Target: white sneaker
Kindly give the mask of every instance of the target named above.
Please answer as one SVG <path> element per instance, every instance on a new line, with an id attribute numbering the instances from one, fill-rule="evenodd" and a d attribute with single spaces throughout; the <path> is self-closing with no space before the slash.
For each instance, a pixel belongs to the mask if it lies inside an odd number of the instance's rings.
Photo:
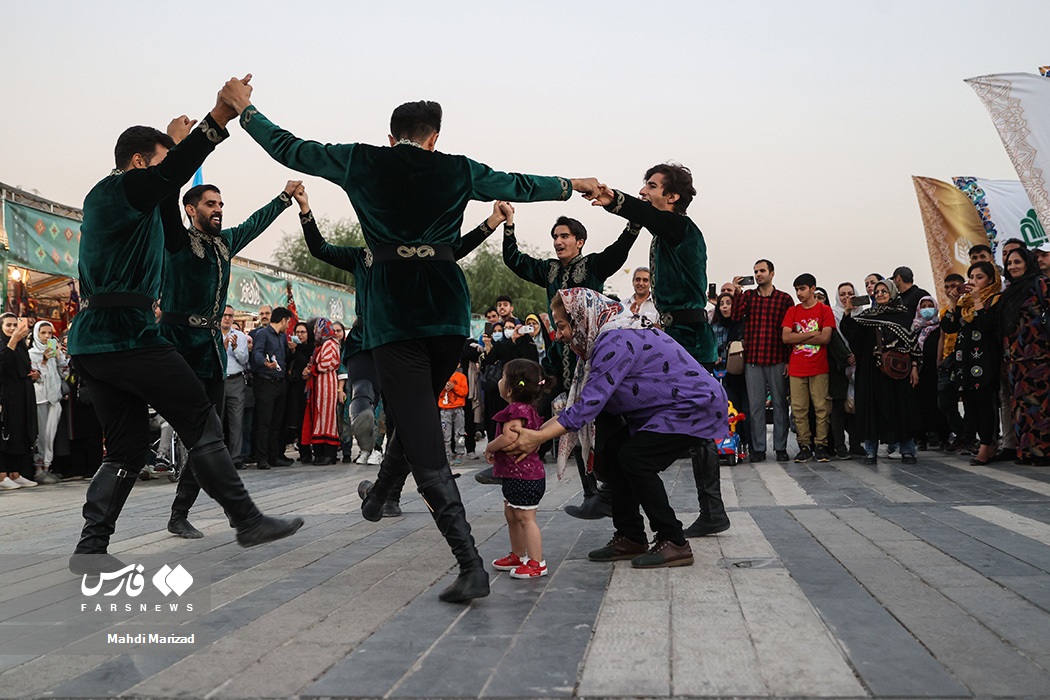
<path id="1" fill-rule="evenodd" d="M 372 452 L 361 451 L 356 459 L 354 463 L 361 465 L 367 464 Z"/>
<path id="2" fill-rule="evenodd" d="M 372 465 L 379 465 L 382 463 L 383 455 L 382 450 L 376 449 L 371 452 L 367 460 L 367 464 Z"/>
<path id="3" fill-rule="evenodd" d="M 16 479 L 12 481 L 22 487 L 34 487 L 38 485 L 38 483 L 34 481 L 30 480 L 23 476 L 20 476 Z"/>
<path id="4" fill-rule="evenodd" d="M 23 487 L 17 483 L 9 477 L 5 477 L 0 483 L 0 489 L 9 490 L 13 490 L 18 489 Z"/>

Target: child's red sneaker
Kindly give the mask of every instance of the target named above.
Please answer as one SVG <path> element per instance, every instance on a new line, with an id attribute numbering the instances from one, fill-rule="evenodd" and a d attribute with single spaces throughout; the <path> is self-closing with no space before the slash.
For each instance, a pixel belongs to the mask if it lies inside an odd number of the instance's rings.
<path id="1" fill-rule="evenodd" d="M 493 569 L 500 571 L 513 571 L 524 563 L 517 554 L 511 552 L 509 555 L 493 561 L 492 564 Z"/>
<path id="2" fill-rule="evenodd" d="M 510 577 L 518 579 L 529 579 L 547 576 L 547 568 L 545 562 L 538 562 L 530 558 L 527 562 L 516 568 L 510 572 Z"/>

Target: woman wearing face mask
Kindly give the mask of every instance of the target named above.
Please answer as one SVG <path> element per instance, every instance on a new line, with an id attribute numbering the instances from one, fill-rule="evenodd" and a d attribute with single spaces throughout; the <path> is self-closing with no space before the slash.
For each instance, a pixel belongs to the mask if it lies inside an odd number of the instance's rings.
<path id="1" fill-rule="evenodd" d="M 547 342 L 547 336 L 543 331 L 543 326 L 539 317 L 535 314 L 529 314 L 526 318 L 525 323 L 523 327 L 532 340 L 537 349 L 539 361 L 542 361 L 546 354 Z"/>
<path id="2" fill-rule="evenodd" d="M 32 466 L 32 453 L 37 434 L 37 420 L 34 381 L 39 375 L 33 368 L 24 339 L 31 333 L 26 319 L 19 319 L 12 313 L 3 313 L 0 317 L 0 407 L 0 489 L 9 490 L 37 486 L 36 482 L 23 476 Z"/>
<path id="3" fill-rule="evenodd" d="M 59 349 L 57 340 L 54 336 L 54 328 L 49 321 L 39 321 L 34 326 L 29 354 L 33 369 L 40 374 L 34 385 L 36 400 L 37 421 L 39 430 L 36 454 L 37 466 L 34 480 L 43 484 L 52 484 L 62 480 L 56 475 L 50 472 L 54 456 L 54 442 L 61 414 L 62 385 L 69 373 L 69 362 L 67 356 Z"/>
<path id="4" fill-rule="evenodd" d="M 1050 281 L 1040 274 L 1039 266 L 1033 254 L 1024 248 L 1010 251 L 1005 260 L 1006 272 L 1011 284 L 1003 293 L 999 306 L 999 326 L 1003 340 L 1005 367 L 1012 392 L 1012 425 L 1002 429 L 1015 429 L 1018 443 L 1018 464 L 1032 464 L 1036 466 L 1050 466 L 1050 333 L 1050 328 L 1044 320 L 1050 295 Z"/>
<path id="5" fill-rule="evenodd" d="M 976 431 L 980 441 L 980 449 L 969 464 L 976 466 L 989 464 L 996 451 L 998 416 L 996 402 L 1003 351 L 999 331 L 996 305 L 999 301 L 1002 285 L 998 269 L 993 263 L 982 261 L 971 265 L 968 271 L 969 282 L 958 299 L 949 301 L 949 308 L 940 325 L 945 333 L 956 333 L 954 379 L 958 381 L 962 390 L 966 425 L 969 433 Z"/>
<path id="6" fill-rule="evenodd" d="M 854 311 L 852 298 L 848 299 L 841 329 L 856 358 L 855 400 L 856 408 L 854 437 L 864 441 L 865 464 L 876 464 L 879 443 L 899 444 L 903 463 L 910 464 L 916 463 L 916 449 L 913 435 L 921 425 L 918 403 L 913 388 L 918 382 L 922 357 L 911 330 L 912 316 L 899 300 L 895 284 L 889 280 L 876 281 L 873 287 L 874 305 L 861 311 Z M 885 350 L 895 350 L 911 357 L 910 376 L 900 379 L 891 378 L 880 369 L 877 356 L 881 346 Z"/>
<path id="7" fill-rule="evenodd" d="M 287 361 L 289 369 L 285 416 L 285 443 L 294 442 L 298 449 L 301 464 L 311 464 L 313 460 L 312 446 L 303 443 L 301 437 L 303 420 L 306 406 L 306 382 L 308 374 L 308 366 L 314 350 L 314 344 L 308 323 L 297 322 L 292 337 L 292 349 Z"/>
<path id="8" fill-rule="evenodd" d="M 525 324 L 517 325 L 511 320 L 507 320 L 504 325 L 504 342 L 500 349 L 500 358 L 504 366 L 513 359 L 527 359 L 535 362 L 539 360 L 538 350 L 533 340 L 531 332 L 532 328 Z"/>
<path id="9" fill-rule="evenodd" d="M 508 406 L 500 395 L 498 384 L 503 372 L 503 364 L 501 360 L 501 351 L 503 344 L 507 342 L 504 338 L 504 324 L 497 322 L 492 325 L 492 334 L 483 336 L 483 350 L 479 360 L 483 397 L 483 410 L 485 430 L 489 441 L 494 440 L 496 436 L 496 425 L 494 416 Z"/>
<path id="10" fill-rule="evenodd" d="M 917 342 L 922 352 L 923 361 L 918 384 L 916 388 L 923 422 L 923 429 L 920 435 L 926 438 L 929 449 L 936 449 L 949 438 L 951 432 L 946 417 L 938 408 L 938 379 L 939 347 L 941 335 L 939 312 L 933 296 L 925 296 L 920 299 L 911 329 L 917 334 Z"/>
<path id="11" fill-rule="evenodd" d="M 734 322 L 731 317 L 733 301 L 733 294 L 723 293 L 717 296 L 711 325 L 715 338 L 717 350 L 717 358 L 714 370 L 715 377 L 719 378 L 729 401 L 739 413 L 750 416 L 745 374 L 730 374 L 726 373 L 729 346 L 732 342 L 742 341 L 744 320 Z M 737 423 L 736 432 L 740 437 L 745 452 L 750 452 L 750 417 Z"/>

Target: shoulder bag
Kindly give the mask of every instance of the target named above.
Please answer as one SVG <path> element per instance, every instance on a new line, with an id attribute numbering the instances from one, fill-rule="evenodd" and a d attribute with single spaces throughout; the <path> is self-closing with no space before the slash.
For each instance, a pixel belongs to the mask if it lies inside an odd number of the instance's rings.
<path id="1" fill-rule="evenodd" d="M 875 351 L 876 363 L 882 373 L 891 379 L 898 380 L 907 378 L 911 371 L 911 359 L 910 355 L 902 351 L 885 347 L 882 329 L 876 328 L 877 345 Z"/>

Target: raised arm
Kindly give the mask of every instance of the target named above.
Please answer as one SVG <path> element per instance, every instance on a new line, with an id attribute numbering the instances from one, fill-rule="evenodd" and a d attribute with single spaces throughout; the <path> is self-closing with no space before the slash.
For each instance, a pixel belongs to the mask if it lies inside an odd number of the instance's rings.
<path id="1" fill-rule="evenodd" d="M 593 255 L 592 260 L 595 267 L 593 268 L 600 279 L 607 279 L 620 270 L 626 261 L 631 248 L 637 240 L 641 226 L 629 221 L 625 228 L 617 239 L 605 249 Z"/>
<path id="2" fill-rule="evenodd" d="M 294 192 L 302 185 L 302 181 L 288 181 L 283 191 L 275 198 L 254 213 L 241 224 L 228 230 L 231 237 L 231 254 L 236 254 L 242 250 L 272 224 L 284 210 L 291 206 Z"/>
<path id="3" fill-rule="evenodd" d="M 502 200 L 510 202 L 526 202 L 567 200 L 573 191 L 581 192 L 586 199 L 593 200 L 600 194 L 602 186 L 595 178 L 568 178 L 511 173 L 496 171 L 486 165 L 467 159 L 469 166 L 472 185 L 471 199 L 483 201 Z"/>
<path id="4" fill-rule="evenodd" d="M 515 233 L 513 218 L 513 210 L 512 208 L 504 226 L 503 249 L 503 259 L 508 268 L 522 279 L 546 289 L 548 282 L 548 273 L 554 261 L 537 259 L 522 252 L 519 248 Z"/>
<path id="5" fill-rule="evenodd" d="M 511 206 L 507 203 L 496 201 L 493 206 L 493 213 L 477 227 L 468 233 L 461 236 L 454 245 L 455 251 L 454 255 L 456 260 L 462 259 L 479 247 L 498 226 L 506 220 L 506 216 L 500 206 Z"/>
<path id="6" fill-rule="evenodd" d="M 300 221 L 303 227 L 304 237 L 311 255 L 318 259 L 344 270 L 356 274 L 356 270 L 364 254 L 364 248 L 352 246 L 337 246 L 329 243 L 324 239 L 317 226 L 316 221 L 310 209 L 308 197 L 304 186 L 300 185 L 292 195 L 300 207 Z"/>
<path id="7" fill-rule="evenodd" d="M 677 245 L 684 240 L 689 228 L 689 223 L 685 216 L 668 211 L 659 210 L 648 203 L 617 190 L 612 190 L 612 201 L 603 207 L 608 211 L 646 228 L 655 236 L 665 240 L 673 245 Z"/>

